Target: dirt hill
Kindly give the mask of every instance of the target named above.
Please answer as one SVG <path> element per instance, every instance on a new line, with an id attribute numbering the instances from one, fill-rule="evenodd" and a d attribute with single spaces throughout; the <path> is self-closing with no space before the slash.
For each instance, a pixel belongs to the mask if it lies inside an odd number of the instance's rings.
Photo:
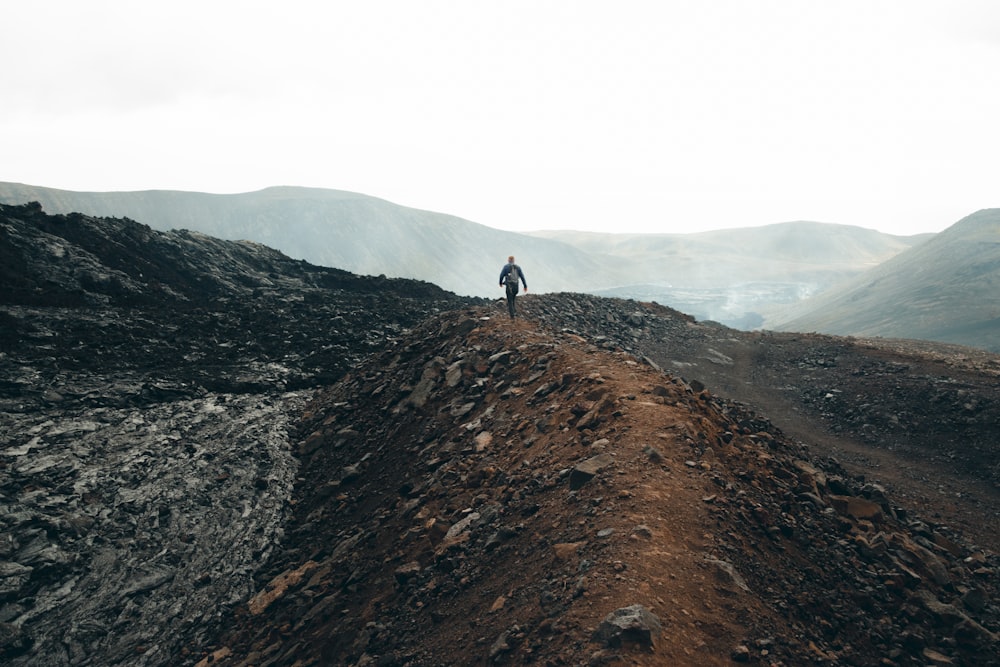
<path id="1" fill-rule="evenodd" d="M 1000 356 L 973 348 L 914 340 L 842 337 L 816 334 L 763 332 L 747 333 L 699 322 L 661 306 L 569 294 L 525 299 L 525 311 L 546 326 L 572 331 L 653 361 L 664 370 L 710 388 L 714 393 L 743 403 L 766 416 L 797 441 L 807 445 L 815 457 L 833 457 L 855 474 L 887 486 L 894 496 L 923 511 L 926 516 L 961 529 L 978 543 L 1000 551 L 1000 460 L 996 435 L 1000 427 Z"/>
<path id="2" fill-rule="evenodd" d="M 996 435 L 1000 429 L 1000 356 L 968 348 L 895 340 L 733 331 L 654 304 L 565 293 L 519 297 L 524 321 L 509 327 L 502 303 L 460 298 L 423 282 L 360 277 L 294 260 L 259 244 L 223 241 L 192 232 L 161 233 L 133 221 L 50 215 L 33 205 L 0 208 L 0 660 L 15 667 L 67 665 L 244 665 L 673 664 L 996 665 L 1000 479 Z"/>
<path id="3" fill-rule="evenodd" d="M 996 557 L 949 530 L 920 520 L 895 502 L 882 486 L 856 478 L 830 459 L 816 459 L 762 416 L 610 344 L 527 320 L 512 324 L 485 307 L 436 317 L 317 397 L 307 409 L 297 440 L 303 464 L 284 546 L 259 579 L 259 591 L 233 616 L 233 627 L 201 665 L 365 665 L 582 664 L 723 665 L 738 662 L 783 665 L 997 664 Z"/>

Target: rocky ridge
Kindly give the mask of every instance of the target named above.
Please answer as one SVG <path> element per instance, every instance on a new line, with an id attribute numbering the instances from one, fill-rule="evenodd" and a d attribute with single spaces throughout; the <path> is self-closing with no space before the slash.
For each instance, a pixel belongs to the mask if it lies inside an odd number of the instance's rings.
<path id="1" fill-rule="evenodd" d="M 295 440 L 303 463 L 286 540 L 258 581 L 258 592 L 234 615 L 235 630 L 210 651 L 201 665 L 671 664 L 720 665 L 734 661 L 779 665 L 816 663 L 860 665 L 997 664 L 997 557 L 944 527 L 927 524 L 894 502 L 883 487 L 854 477 L 831 459 L 817 459 L 764 418 L 611 343 L 521 321 L 513 325 L 481 309 L 434 318 L 315 398 L 306 411 Z"/>
<path id="2" fill-rule="evenodd" d="M 292 260 L 259 244 L 227 242 L 183 231 L 160 233 L 132 221 L 47 215 L 36 206 L 0 207 L 0 532 L 0 657 L 10 665 L 163 665 L 184 663 L 183 652 L 212 634 L 224 610 L 250 595 L 253 574 L 281 538 L 298 463 L 290 449 L 288 433 L 314 389 L 339 377 L 357 361 L 434 312 L 469 302 L 422 282 L 361 277 Z"/>
<path id="3" fill-rule="evenodd" d="M 316 641 L 275 622 L 334 590 L 307 620 L 313 630 L 334 611 L 359 622 L 338 624 L 373 640 L 340 638 L 327 649 L 380 664 L 446 664 L 487 659 L 629 661 L 675 659 L 674 665 L 736 659 L 781 663 L 897 664 L 989 664 L 989 632 L 996 632 L 995 577 L 1000 519 L 995 448 L 1000 360 L 976 350 L 906 341 L 737 332 L 652 304 L 571 294 L 529 295 L 519 300 L 528 323 L 513 329 L 482 318 L 502 314 L 502 304 L 467 312 L 478 300 L 461 299 L 424 283 L 360 277 L 295 261 L 257 244 L 226 242 L 183 231 L 162 234 L 130 221 L 45 215 L 37 206 L 0 208 L 0 555 L 0 655 L 12 665 L 194 664 L 226 653 L 281 665 L 317 659 Z M 391 579 L 416 586 L 410 608 L 371 597 L 368 610 L 355 617 L 360 592 L 381 575 L 368 552 L 397 563 Z M 678 539 L 660 554 L 621 553 L 591 582 L 585 574 L 626 531 L 629 545 Z M 639 607 L 631 595 L 598 619 L 622 582 L 672 593 Z M 464 429 L 488 399 L 517 412 L 486 417 L 469 450 Z M 484 613 L 482 604 L 511 612 L 517 626 L 462 625 Z M 451 535 L 467 540 L 427 565 L 425 532 L 434 554 L 449 530 L 478 512 Z M 401 624 L 396 612 L 435 608 L 431 626 Z M 565 612 L 555 628 L 525 606 L 537 590 L 539 606 Z M 334 536 L 320 522 L 304 528 L 302 503 L 337 521 Z M 588 369 L 533 395 L 563 363 Z M 583 586 L 568 607 L 562 598 L 575 557 Z M 445 587 L 469 612 L 459 620 L 429 580 Z M 481 551 L 505 554 L 488 573 L 469 565 Z M 830 584 L 835 604 L 817 611 L 817 580 Z M 312 552 L 330 571 L 288 569 Z M 589 385 L 618 397 L 593 412 Z M 395 493 L 431 513 L 399 515 Z M 835 496 L 877 503 L 882 515 L 858 518 L 861 505 Z M 426 433 L 400 421 L 409 415 L 423 424 L 438 409 Z M 241 631 L 222 640 L 217 632 L 235 618 Z M 431 627 L 437 646 L 419 642 L 417 629 Z M 400 559 L 382 548 L 394 530 Z M 638 496 L 636 478 L 662 496 Z M 843 564 L 825 579 L 830 554 Z M 337 586 L 335 568 L 354 567 Z M 342 505 L 357 525 L 336 518 Z M 654 443 L 648 452 L 633 449 L 638 440 Z M 498 542 L 480 542 L 495 526 Z M 457 588 L 445 574 L 461 571 Z M 408 453 L 388 461 L 386 449 Z M 275 629 L 264 645 L 259 629 Z M 331 435 L 332 424 L 354 425 Z"/>
<path id="4" fill-rule="evenodd" d="M 992 550 L 1000 550 L 1000 463 L 995 435 L 1000 427 L 1000 356 L 978 349 L 924 341 L 842 337 L 802 333 L 742 332 L 697 321 L 655 304 L 596 299 L 585 295 L 567 294 L 549 298 L 525 298 L 524 313 L 548 326 L 579 333 L 603 344 L 616 345 L 673 373 L 710 387 L 714 393 L 747 405 L 769 417 L 789 435 L 809 445 L 817 456 L 833 456 L 855 474 L 876 480 L 929 517 L 954 525 Z"/>

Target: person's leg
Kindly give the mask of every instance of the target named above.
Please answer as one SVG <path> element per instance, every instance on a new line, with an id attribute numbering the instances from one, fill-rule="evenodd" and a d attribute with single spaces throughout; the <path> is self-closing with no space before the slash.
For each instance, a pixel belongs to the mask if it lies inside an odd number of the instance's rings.
<path id="1" fill-rule="evenodd" d="M 512 292 L 508 290 L 506 295 L 507 297 L 508 310 L 510 318 L 514 319 L 515 315 L 515 296 Z"/>

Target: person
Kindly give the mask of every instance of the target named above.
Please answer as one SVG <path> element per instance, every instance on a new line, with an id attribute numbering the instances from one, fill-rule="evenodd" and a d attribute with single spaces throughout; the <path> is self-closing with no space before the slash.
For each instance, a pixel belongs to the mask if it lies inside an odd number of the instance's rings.
<path id="1" fill-rule="evenodd" d="M 506 293 L 509 315 L 512 320 L 516 317 L 515 301 L 519 286 L 518 282 L 519 280 L 523 283 L 525 292 L 528 292 L 528 288 L 523 271 L 515 262 L 514 256 L 508 256 L 508 262 L 503 267 L 500 274 L 499 283 L 501 287 L 506 286 Z"/>

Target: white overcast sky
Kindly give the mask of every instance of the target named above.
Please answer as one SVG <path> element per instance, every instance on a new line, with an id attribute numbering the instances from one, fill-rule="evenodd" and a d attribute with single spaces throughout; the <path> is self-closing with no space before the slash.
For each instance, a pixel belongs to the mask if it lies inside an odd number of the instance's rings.
<path id="1" fill-rule="evenodd" d="M 3 0 L 0 11 L 0 180 L 86 191 L 174 189 L 233 194 L 281 184 L 349 190 L 512 230 L 567 229 L 677 233 L 799 220 L 852 224 L 898 234 L 940 231 L 977 209 L 1000 206 L 1000 3 L 995 0 L 503 0 L 197 1 Z"/>

